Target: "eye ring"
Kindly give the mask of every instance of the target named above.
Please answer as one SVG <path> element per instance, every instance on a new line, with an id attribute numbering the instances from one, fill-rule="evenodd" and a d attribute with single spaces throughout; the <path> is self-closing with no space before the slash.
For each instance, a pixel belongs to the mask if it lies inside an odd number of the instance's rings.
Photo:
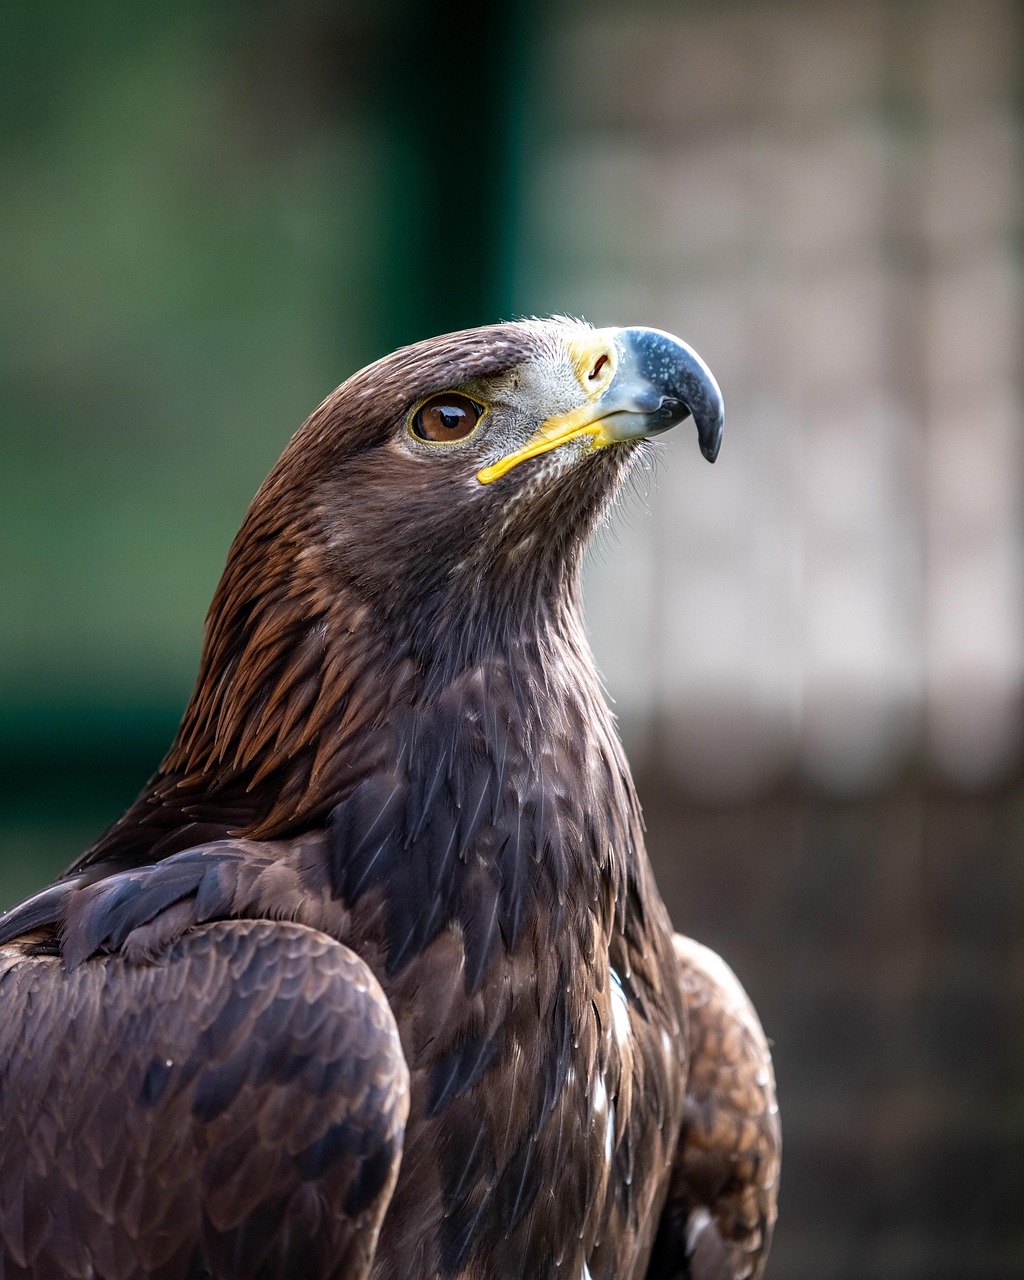
<path id="1" fill-rule="evenodd" d="M 414 438 L 430 444 L 446 444 L 460 441 L 472 435 L 487 408 L 463 393 L 449 391 L 436 394 L 428 398 L 415 409 L 409 420 L 409 432 Z"/>

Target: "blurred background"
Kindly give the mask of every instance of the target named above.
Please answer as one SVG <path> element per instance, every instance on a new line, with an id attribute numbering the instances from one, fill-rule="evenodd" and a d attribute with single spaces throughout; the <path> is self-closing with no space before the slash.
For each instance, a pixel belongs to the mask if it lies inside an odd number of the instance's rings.
<path id="1" fill-rule="evenodd" d="M 786 1141 L 780 1225 L 769 1273 L 784 1280 L 872 1277 L 997 1280 L 1024 1275 L 1024 778 L 1021 761 L 1024 659 L 1021 130 L 1024 6 L 1005 0 L 623 3 L 512 0 L 471 12 L 451 0 L 409 2 L 12 0 L 0 56 L 0 908 L 42 885 L 100 832 L 139 789 L 168 745 L 194 679 L 204 612 L 248 501 L 295 426 L 347 373 L 404 341 L 516 314 L 570 312 L 601 324 L 654 324 L 685 336 L 717 372 L 730 412 L 722 458 L 708 469 L 685 428 L 664 441 L 656 479 L 636 485 L 591 557 L 587 599 L 593 641 L 636 768 L 658 873 L 677 925 L 721 951 L 744 980 L 774 1041 Z"/>

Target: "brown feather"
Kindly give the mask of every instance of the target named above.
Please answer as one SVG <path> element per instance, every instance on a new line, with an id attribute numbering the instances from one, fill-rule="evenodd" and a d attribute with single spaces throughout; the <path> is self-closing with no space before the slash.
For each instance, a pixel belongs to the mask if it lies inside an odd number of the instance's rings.
<path id="1" fill-rule="evenodd" d="M 757 1280 L 762 1275 L 776 1222 L 781 1138 L 770 1049 L 754 1008 L 734 974 L 717 955 L 691 939 L 675 935 L 674 946 L 687 1007 L 692 1062 L 687 1083 L 686 1116 L 675 1161 L 662 1243 L 667 1252 L 688 1252 L 693 1280 Z M 673 1227 L 680 1239 L 669 1240 Z"/>
<path id="2" fill-rule="evenodd" d="M 23 1101 L 16 1115 L 5 1109 L 0 1177 L 0 1275 L 133 1277 L 194 1273 L 194 1262 L 204 1254 L 218 1273 L 253 1276 L 314 1263 L 315 1275 L 367 1275 L 380 1222 L 397 1172 L 408 1101 L 408 1076 L 394 1021 L 383 993 L 362 961 L 329 937 L 301 926 L 255 921 L 196 926 L 152 965 L 109 956 L 60 977 L 60 959 L 24 959 L 12 949 L 0 954 L 0 1093 Z M 117 1028 L 127 1015 L 133 1019 L 134 1037 L 95 1035 L 98 1021 Z M 327 1206 L 348 1203 L 348 1216 L 331 1213 Z"/>

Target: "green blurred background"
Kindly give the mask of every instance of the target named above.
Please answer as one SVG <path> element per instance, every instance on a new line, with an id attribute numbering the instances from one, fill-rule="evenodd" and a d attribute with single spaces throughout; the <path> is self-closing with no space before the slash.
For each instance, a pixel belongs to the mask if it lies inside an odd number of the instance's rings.
<path id="1" fill-rule="evenodd" d="M 713 472 L 682 433 L 665 444 L 657 486 L 630 503 L 589 567 L 588 616 L 645 801 L 657 873 L 678 926 L 723 951 L 748 986 L 774 1039 L 786 1135 L 781 1223 L 769 1276 L 994 1279 L 1024 1276 L 1024 796 L 1020 760 L 1024 616 L 1021 352 L 1021 6 L 1008 0 L 772 0 L 507 3 L 471 11 L 455 3 L 129 3 L 125 0 L 14 0 L 5 7 L 0 79 L 0 907 L 44 884 L 111 821 L 145 781 L 170 741 L 194 679 L 205 610 L 245 507 L 293 429 L 346 374 L 404 341 L 516 314 L 568 312 L 602 323 L 660 324 L 692 340 L 718 374 L 730 409 L 726 446 Z"/>
<path id="2" fill-rule="evenodd" d="M 3 839 L 0 898 L 8 902 L 60 868 L 136 792 L 170 740 L 195 674 L 204 611 L 246 505 L 293 429 L 344 375 L 406 340 L 511 313 L 513 117 L 522 96 L 514 7 L 462 26 L 455 6 L 219 5 L 55 4 L 9 6 L 0 57 L 3 96 L 0 311 L 0 593 L 0 821 Z"/>

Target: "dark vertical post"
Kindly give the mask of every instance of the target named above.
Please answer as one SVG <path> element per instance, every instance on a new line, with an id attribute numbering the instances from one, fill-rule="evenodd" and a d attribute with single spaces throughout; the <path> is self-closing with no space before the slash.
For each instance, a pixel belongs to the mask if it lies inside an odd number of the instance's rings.
<path id="1" fill-rule="evenodd" d="M 396 10 L 382 56 L 381 108 L 394 155 L 390 180 L 384 312 L 389 347 L 441 332 L 507 318 L 511 307 L 511 260 L 516 209 L 516 130 L 527 39 L 524 0 L 469 6 L 462 0 L 408 0 Z"/>

